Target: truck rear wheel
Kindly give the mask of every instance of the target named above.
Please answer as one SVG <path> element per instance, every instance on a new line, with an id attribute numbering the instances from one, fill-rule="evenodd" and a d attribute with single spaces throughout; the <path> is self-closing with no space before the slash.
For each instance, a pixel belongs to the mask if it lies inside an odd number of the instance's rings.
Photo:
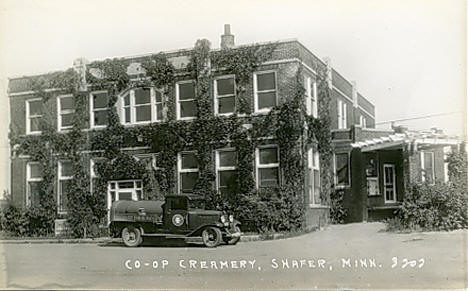
<path id="1" fill-rule="evenodd" d="M 203 230 L 202 235 L 202 239 L 205 246 L 210 248 L 218 246 L 221 242 L 222 238 L 222 234 L 219 228 L 215 227 L 208 227 Z"/>
<path id="2" fill-rule="evenodd" d="M 141 235 L 141 233 L 139 229 L 134 227 L 135 226 L 126 226 L 122 231 L 122 238 L 125 245 L 129 247 L 136 247 L 140 245 L 142 243 L 143 239 Z"/>

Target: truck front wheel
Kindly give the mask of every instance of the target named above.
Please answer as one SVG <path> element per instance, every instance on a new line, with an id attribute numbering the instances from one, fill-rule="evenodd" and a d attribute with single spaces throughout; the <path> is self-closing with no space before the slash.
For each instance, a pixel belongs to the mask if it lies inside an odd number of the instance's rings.
<path id="1" fill-rule="evenodd" d="M 135 226 L 126 226 L 122 231 L 122 238 L 125 245 L 129 247 L 136 247 L 140 245 L 142 243 L 143 239 L 141 235 L 141 233 L 139 229 L 134 227 Z"/>
<path id="2" fill-rule="evenodd" d="M 203 230 L 202 235 L 202 239 L 205 246 L 210 248 L 218 246 L 221 242 L 222 238 L 222 234 L 219 228 L 215 227 L 208 227 Z"/>

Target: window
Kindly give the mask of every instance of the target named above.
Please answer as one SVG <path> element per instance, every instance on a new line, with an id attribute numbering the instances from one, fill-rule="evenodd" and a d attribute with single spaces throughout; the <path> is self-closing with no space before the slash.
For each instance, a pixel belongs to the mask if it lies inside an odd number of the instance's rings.
<path id="1" fill-rule="evenodd" d="M 347 104 L 341 100 L 338 100 L 338 129 L 343 129 L 347 128 Z"/>
<path id="2" fill-rule="evenodd" d="M 105 91 L 101 91 L 99 92 L 95 92 L 91 93 L 90 98 L 90 124 L 91 128 L 97 128 L 106 126 L 108 121 L 108 93 Z"/>
<path id="3" fill-rule="evenodd" d="M 254 73 L 254 102 L 255 112 L 268 112 L 269 110 L 277 105 L 276 72 L 263 72 L 259 73 Z"/>
<path id="4" fill-rule="evenodd" d="M 134 158 L 138 161 L 140 161 L 144 163 L 147 169 L 158 169 L 157 164 L 157 158 L 158 154 L 156 153 L 148 153 L 146 154 L 138 154 L 134 155 Z"/>
<path id="5" fill-rule="evenodd" d="M 235 78 L 232 76 L 228 76 L 226 77 L 220 77 L 214 81 L 214 85 L 215 99 L 214 98 L 215 106 L 215 114 L 220 115 L 226 115 L 234 113 L 236 109 L 236 103 L 235 99 L 236 95 Z"/>
<path id="6" fill-rule="evenodd" d="M 196 183 L 198 179 L 198 171 L 199 173 L 198 164 L 198 160 L 195 152 L 183 152 L 178 154 L 178 179 L 179 193 L 183 194 L 188 193 L 193 193 L 194 188 Z"/>
<path id="7" fill-rule="evenodd" d="M 235 193 L 237 186 L 237 152 L 233 149 L 225 149 L 216 151 L 216 163 L 217 185 L 218 193 L 224 196 L 231 195 Z"/>
<path id="8" fill-rule="evenodd" d="M 27 171 L 26 175 L 27 179 L 26 192 L 27 190 L 26 199 L 26 204 L 29 208 L 29 206 L 39 206 L 40 200 L 40 181 L 42 181 L 42 168 L 40 163 L 36 162 L 28 162 L 27 165 Z"/>
<path id="9" fill-rule="evenodd" d="M 177 119 L 191 119 L 196 118 L 198 110 L 197 109 L 197 105 L 195 93 L 195 85 L 193 81 L 184 81 L 176 84 L 177 113 Z"/>
<path id="10" fill-rule="evenodd" d="M 70 193 L 71 180 L 73 176 L 72 165 L 70 161 L 59 161 L 58 166 L 58 200 L 57 198 L 58 206 L 58 213 L 63 214 L 67 212 L 68 200 Z"/>
<path id="11" fill-rule="evenodd" d="M 104 159 L 105 158 L 98 157 L 96 158 L 91 158 L 90 161 L 90 192 L 93 193 L 94 193 L 94 188 L 95 182 L 98 177 L 98 175 L 96 171 L 96 165 L 99 161 L 103 161 Z"/>
<path id="12" fill-rule="evenodd" d="M 152 122 L 163 121 L 163 92 L 154 88 L 137 88 L 127 91 L 121 98 L 121 115 L 123 124 L 143 124 Z"/>
<path id="13" fill-rule="evenodd" d="M 41 133 L 40 123 L 42 118 L 43 111 L 42 104 L 42 100 L 40 99 L 34 99 L 32 100 L 27 100 L 26 103 L 26 133 L 29 134 L 36 134 Z"/>
<path id="14" fill-rule="evenodd" d="M 336 154 L 335 155 L 335 182 L 336 186 L 348 186 L 349 184 L 349 174 L 350 176 L 349 167 L 349 157 L 348 153 L 338 153 Z"/>
<path id="15" fill-rule="evenodd" d="M 362 115 L 360 117 L 360 124 L 362 128 L 366 128 L 367 126 L 367 122 L 366 118 Z"/>
<path id="16" fill-rule="evenodd" d="M 318 118 L 318 103 L 317 88 L 317 84 L 315 80 L 313 82 L 310 77 L 306 77 L 305 80 L 306 103 L 306 110 L 308 115 L 312 115 L 313 117 Z"/>
<path id="17" fill-rule="evenodd" d="M 430 184 L 434 184 L 435 183 L 434 164 L 434 154 L 435 153 L 431 152 L 422 151 L 420 154 L 421 164 L 421 176 L 422 182 L 426 182 Z"/>
<path id="18" fill-rule="evenodd" d="M 58 131 L 70 129 L 73 127 L 73 117 L 75 110 L 75 106 L 74 97 L 71 95 L 64 95 L 66 96 L 61 96 L 57 97 L 58 120 Z"/>
<path id="19" fill-rule="evenodd" d="M 396 202 L 396 182 L 395 165 L 393 164 L 383 164 L 384 174 L 383 180 L 383 184 L 385 196 L 385 203 L 392 203 Z"/>
<path id="20" fill-rule="evenodd" d="M 264 187 L 279 186 L 279 152 L 277 146 L 265 146 L 256 149 L 256 168 L 257 188 Z"/>
<path id="21" fill-rule="evenodd" d="M 314 205 L 320 205 L 321 201 L 320 196 L 320 166 L 319 155 L 318 151 L 314 150 L 310 148 L 307 155 L 308 161 L 308 172 L 306 177 L 307 185 L 307 189 L 309 197 L 309 204 Z"/>
<path id="22" fill-rule="evenodd" d="M 109 181 L 108 186 L 108 195 L 107 204 L 109 210 L 113 202 L 121 200 L 130 200 L 137 201 L 143 199 L 143 184 L 141 180 L 122 180 L 118 181 Z"/>

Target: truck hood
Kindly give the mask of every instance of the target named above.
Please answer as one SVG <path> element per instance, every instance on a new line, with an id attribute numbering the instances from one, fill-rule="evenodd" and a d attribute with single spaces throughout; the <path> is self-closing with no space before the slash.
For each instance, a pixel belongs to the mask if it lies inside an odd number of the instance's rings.
<path id="1" fill-rule="evenodd" d="M 195 214 L 199 216 L 218 216 L 220 217 L 223 213 L 221 211 L 213 210 L 209 210 L 196 209 L 188 211 L 191 214 Z"/>

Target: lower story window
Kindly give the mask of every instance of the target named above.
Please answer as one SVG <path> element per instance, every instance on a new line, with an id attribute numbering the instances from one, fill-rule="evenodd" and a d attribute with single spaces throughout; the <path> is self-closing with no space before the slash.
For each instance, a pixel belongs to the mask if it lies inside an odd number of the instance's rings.
<path id="1" fill-rule="evenodd" d="M 108 181 L 108 210 L 112 204 L 112 202 L 122 200 L 132 200 L 137 201 L 143 199 L 143 185 L 141 180 L 121 180 L 117 181 Z"/>
<path id="2" fill-rule="evenodd" d="M 193 193 L 194 188 L 199 176 L 198 159 L 195 152 L 183 152 L 178 154 L 178 179 L 179 193 L 183 194 L 188 193 Z"/>
<path id="3" fill-rule="evenodd" d="M 220 150 L 216 151 L 216 163 L 217 183 L 217 187 L 218 191 L 221 195 L 226 196 L 234 194 L 236 190 L 237 186 L 237 155 L 235 149 L 228 149 L 224 150 Z"/>
<path id="4" fill-rule="evenodd" d="M 429 184 L 434 184 L 435 180 L 434 176 L 434 153 L 432 152 L 423 151 L 422 150 L 420 160 L 421 158 L 421 176 L 422 182 L 425 182 Z"/>
<path id="5" fill-rule="evenodd" d="M 62 214 L 66 213 L 68 209 L 68 203 L 70 192 L 71 182 L 73 177 L 72 164 L 70 161 L 59 161 L 58 168 L 58 200 L 57 198 L 58 205 L 58 212 Z"/>
<path id="6" fill-rule="evenodd" d="M 36 162 L 31 162 L 27 164 L 27 183 L 26 188 L 27 186 L 26 205 L 29 206 L 39 206 L 40 200 L 40 183 L 42 180 L 42 168 L 40 163 Z"/>
<path id="7" fill-rule="evenodd" d="M 311 147 L 308 151 L 308 172 L 306 177 L 307 181 L 307 188 L 309 196 L 309 204 L 314 205 L 321 205 L 320 190 L 320 168 L 319 155 L 318 151 L 314 150 Z"/>
<path id="8" fill-rule="evenodd" d="M 279 151 L 277 146 L 273 145 L 274 146 L 264 146 L 257 148 L 256 153 L 256 167 L 257 171 L 256 175 L 257 181 L 257 187 L 274 187 L 279 185 Z"/>
<path id="9" fill-rule="evenodd" d="M 349 157 L 348 153 L 336 153 L 335 156 L 335 182 L 336 186 L 348 186 L 349 184 Z"/>

